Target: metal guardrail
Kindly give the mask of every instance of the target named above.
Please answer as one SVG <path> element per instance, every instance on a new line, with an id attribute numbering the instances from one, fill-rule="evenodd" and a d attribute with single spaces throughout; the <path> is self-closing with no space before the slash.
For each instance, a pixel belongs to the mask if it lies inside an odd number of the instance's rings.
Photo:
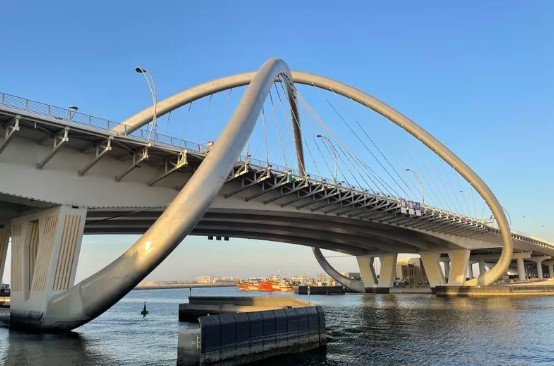
<path id="1" fill-rule="evenodd" d="M 192 142 L 152 131 L 148 126 L 138 129 L 129 134 L 124 133 L 118 134 L 111 131 L 114 127 L 121 125 L 120 123 L 74 111 L 67 108 L 63 108 L 32 100 L 0 92 L 0 104 L 13 109 L 29 112 L 38 115 L 47 117 L 64 122 L 78 124 L 108 132 L 111 134 L 121 136 L 128 136 L 158 145 L 162 145 L 175 148 L 182 150 L 188 150 L 203 153 L 207 151 L 207 145 Z"/>

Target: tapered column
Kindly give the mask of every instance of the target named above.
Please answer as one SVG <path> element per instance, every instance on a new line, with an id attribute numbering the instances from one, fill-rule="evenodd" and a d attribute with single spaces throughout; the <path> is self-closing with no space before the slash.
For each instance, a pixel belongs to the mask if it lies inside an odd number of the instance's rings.
<path id="1" fill-rule="evenodd" d="M 377 277 L 375 272 L 374 263 L 374 256 L 357 256 L 357 259 L 360 271 L 361 278 L 363 283 L 366 288 L 373 287 L 377 286 Z"/>
<path id="2" fill-rule="evenodd" d="M 449 277 L 450 269 L 450 264 L 449 260 L 445 260 L 443 261 L 444 273 L 444 277 L 447 279 Z"/>
<path id="3" fill-rule="evenodd" d="M 5 269 L 5 264 L 7 256 L 7 251 L 9 243 L 9 230 L 6 228 L 2 229 L 0 229 L 0 283 L 3 283 L 3 276 Z"/>
<path id="4" fill-rule="evenodd" d="M 468 250 L 454 250 L 448 252 L 450 262 L 448 278 L 448 286 L 463 286 L 465 282 L 468 265 L 469 261 L 470 251 Z"/>
<path id="5" fill-rule="evenodd" d="M 480 276 L 482 276 L 486 271 L 485 261 L 484 260 L 480 260 L 479 263 L 479 268 Z"/>
<path id="6" fill-rule="evenodd" d="M 474 263 L 470 262 L 468 264 L 468 278 L 470 279 L 474 278 L 473 268 L 473 264 Z"/>
<path id="7" fill-rule="evenodd" d="M 517 263 L 518 279 L 522 281 L 526 279 L 525 267 L 523 258 L 519 258 L 517 259 Z"/>
<path id="8" fill-rule="evenodd" d="M 548 264 L 549 274 L 549 278 L 552 279 L 554 278 L 554 264 Z"/>
<path id="9" fill-rule="evenodd" d="M 442 270 L 440 266 L 440 260 L 441 252 L 421 252 L 420 254 L 427 278 L 431 287 L 442 286 L 446 283 Z"/>
<path id="10" fill-rule="evenodd" d="M 382 288 L 388 288 L 393 287 L 393 284 L 396 278 L 396 272 L 397 254 L 392 254 L 388 255 L 380 255 L 379 258 L 381 263 L 379 279 L 378 282 L 377 287 Z"/>
<path id="11" fill-rule="evenodd" d="M 40 329 L 41 320 L 47 304 L 51 297 L 66 290 L 73 285 L 76 271 L 85 221 L 86 209 L 66 206 L 60 206 L 20 217 L 12 220 L 11 224 L 12 246 L 12 271 L 11 275 L 12 287 L 10 312 L 11 316 L 10 327 Z"/>

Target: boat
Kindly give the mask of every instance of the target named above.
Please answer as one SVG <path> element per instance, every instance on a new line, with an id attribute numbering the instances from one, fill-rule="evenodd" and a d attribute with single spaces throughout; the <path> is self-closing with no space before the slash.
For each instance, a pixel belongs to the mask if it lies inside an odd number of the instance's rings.
<path id="1" fill-rule="evenodd" d="M 293 292 L 293 287 L 289 282 L 285 280 L 278 281 L 272 280 L 262 280 L 258 281 L 245 280 L 237 282 L 236 281 L 236 285 L 240 291 L 251 291 L 274 292 Z"/>

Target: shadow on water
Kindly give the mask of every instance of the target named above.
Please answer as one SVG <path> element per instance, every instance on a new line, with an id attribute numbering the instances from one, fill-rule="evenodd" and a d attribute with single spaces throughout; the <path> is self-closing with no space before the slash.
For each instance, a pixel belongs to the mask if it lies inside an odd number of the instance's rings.
<path id="1" fill-rule="evenodd" d="M 1 365 L 12 366 L 35 365 L 97 365 L 116 364 L 115 360 L 111 360 L 103 354 L 92 349 L 88 346 L 86 337 L 74 332 L 63 334 L 42 334 L 11 331 L 4 327 L 0 329 L 0 337 L 4 338 L 7 334 L 7 348 L 1 352 L 3 355 L 0 360 Z"/>

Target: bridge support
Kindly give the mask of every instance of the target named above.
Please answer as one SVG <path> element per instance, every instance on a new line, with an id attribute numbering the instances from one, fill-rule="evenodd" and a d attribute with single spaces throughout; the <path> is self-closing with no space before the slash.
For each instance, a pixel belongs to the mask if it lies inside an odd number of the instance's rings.
<path id="1" fill-rule="evenodd" d="M 548 260 L 550 261 L 546 261 L 542 264 L 547 266 L 549 275 L 549 278 L 552 279 L 554 278 L 554 261 L 552 260 Z"/>
<path id="2" fill-rule="evenodd" d="M 473 266 L 473 262 L 470 261 L 468 265 L 468 274 L 467 274 L 469 279 L 473 279 L 474 277 Z"/>
<path id="3" fill-rule="evenodd" d="M 551 259 L 551 256 L 544 256 L 540 257 L 531 257 L 531 260 L 536 263 L 537 272 L 537 276 L 539 279 L 543 279 L 544 278 L 543 273 L 542 263 L 543 261 Z"/>
<path id="4" fill-rule="evenodd" d="M 486 267 L 485 262 L 484 260 L 480 260 L 479 263 L 479 272 L 480 276 L 484 274 L 485 272 L 486 274 Z"/>
<path id="5" fill-rule="evenodd" d="M 380 267 L 379 276 L 376 275 L 374 264 L 375 256 L 358 256 L 357 259 L 363 284 L 367 292 L 387 292 L 384 290 L 374 290 L 377 289 L 388 289 L 392 287 L 396 278 L 396 272 L 397 254 L 391 254 L 387 255 L 376 256 L 380 259 Z"/>
<path id="6" fill-rule="evenodd" d="M 464 286 L 473 285 L 475 284 L 465 280 L 468 270 L 470 251 L 468 250 L 453 250 L 446 252 L 448 255 L 448 259 L 441 259 L 441 252 L 424 252 L 420 253 L 422 261 L 430 286 L 430 287 L 445 286 Z M 444 262 L 445 271 L 443 272 L 440 265 L 440 261 Z"/>
<path id="7" fill-rule="evenodd" d="M 374 256 L 356 256 L 357 260 L 360 271 L 361 278 L 365 288 L 376 287 L 378 282 L 378 280 L 375 272 L 374 263 Z"/>
<path id="8" fill-rule="evenodd" d="M 3 228 L 5 229 L 0 229 L 0 283 L 2 283 L 4 271 L 5 271 L 5 264 L 7 256 L 7 251 L 9 243 L 9 232 L 8 228 Z"/>
<path id="9" fill-rule="evenodd" d="M 11 295 L 10 314 L 11 318 L 10 327 L 41 331 L 43 314 L 49 301 L 53 296 L 66 290 L 73 285 L 78 261 L 85 221 L 86 208 L 74 208 L 67 206 L 60 206 L 13 219 L 11 223 L 12 248 Z"/>
<path id="10" fill-rule="evenodd" d="M 466 281 L 466 275 L 469 262 L 470 250 L 454 250 L 448 252 L 448 254 L 450 261 L 448 280 L 447 286 L 463 286 Z"/>
<path id="11" fill-rule="evenodd" d="M 423 265 L 430 287 L 433 288 L 439 286 L 444 286 L 446 283 L 445 277 L 440 266 L 440 262 L 441 252 L 421 252 L 420 254 Z"/>
<path id="12" fill-rule="evenodd" d="M 523 258 L 518 258 L 517 261 L 517 267 L 518 277 L 520 281 L 522 281 L 526 279 L 526 274 L 524 260 Z"/>
<path id="13" fill-rule="evenodd" d="M 333 268 L 323 255 L 320 249 L 316 247 L 312 247 L 312 250 L 316 259 L 324 271 L 333 279 L 337 282 L 341 284 L 352 291 L 357 292 L 364 293 L 365 291 L 364 283 L 362 281 L 356 280 L 351 279 L 343 275 Z"/>

